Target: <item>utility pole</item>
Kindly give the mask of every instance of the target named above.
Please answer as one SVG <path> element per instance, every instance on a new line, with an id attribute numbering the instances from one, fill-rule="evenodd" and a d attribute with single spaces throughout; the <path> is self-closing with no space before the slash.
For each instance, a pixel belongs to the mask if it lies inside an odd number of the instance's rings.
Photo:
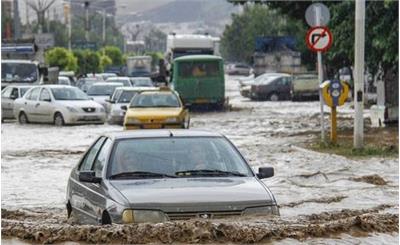
<path id="1" fill-rule="evenodd" d="M 84 2 L 85 12 L 85 39 L 87 43 L 89 40 L 89 28 L 90 30 L 89 21 L 89 2 L 87 1 Z"/>
<path id="2" fill-rule="evenodd" d="M 355 114 L 354 123 L 354 148 L 359 149 L 363 148 L 363 137 L 364 139 L 363 130 L 364 127 L 363 122 L 363 113 L 364 73 L 364 56 L 365 34 L 365 0 L 356 0 L 355 3 L 355 67 L 354 71 L 355 75 L 354 88 L 355 92 L 354 93 L 355 96 L 354 101 Z"/>
<path id="3" fill-rule="evenodd" d="M 106 11 L 104 8 L 102 13 L 103 15 L 103 24 L 102 28 L 103 28 L 102 38 L 103 42 L 103 46 L 105 46 L 106 42 Z"/>
<path id="4" fill-rule="evenodd" d="M 13 3 L 13 10 L 14 14 L 13 18 L 14 24 L 14 36 L 13 34 L 14 39 L 19 39 L 20 37 L 20 22 L 19 11 L 19 7 L 18 0 L 14 0 Z"/>

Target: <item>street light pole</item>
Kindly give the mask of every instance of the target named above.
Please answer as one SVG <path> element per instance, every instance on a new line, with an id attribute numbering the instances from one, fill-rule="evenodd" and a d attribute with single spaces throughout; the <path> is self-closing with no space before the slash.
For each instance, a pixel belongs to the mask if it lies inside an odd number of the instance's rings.
<path id="1" fill-rule="evenodd" d="M 103 46 L 105 46 L 106 42 L 106 11 L 104 8 L 102 13 L 103 15 L 103 31 L 102 35 L 104 36 L 102 36 L 103 42 Z"/>
<path id="2" fill-rule="evenodd" d="M 364 73 L 364 56 L 365 34 L 365 0 L 356 0 L 355 5 L 355 67 L 354 71 L 355 75 L 354 88 L 355 92 L 354 93 L 355 96 L 354 101 L 355 114 L 354 125 L 354 148 L 359 149 L 363 148 L 363 137 L 364 139 L 363 130 L 364 127 L 363 122 L 363 113 Z"/>
<path id="3" fill-rule="evenodd" d="M 85 38 L 86 42 L 90 41 L 89 40 L 89 28 L 90 30 L 89 25 L 89 2 L 87 1 L 86 0 L 84 4 L 85 10 Z"/>

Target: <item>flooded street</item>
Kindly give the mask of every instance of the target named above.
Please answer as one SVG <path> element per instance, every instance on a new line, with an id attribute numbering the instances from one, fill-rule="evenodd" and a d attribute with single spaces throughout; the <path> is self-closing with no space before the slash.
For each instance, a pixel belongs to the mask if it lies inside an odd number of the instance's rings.
<path id="1" fill-rule="evenodd" d="M 71 169 L 79 160 L 83 153 L 99 134 L 112 131 L 120 131 L 123 127 L 108 125 L 68 126 L 59 128 L 52 125 L 20 125 L 14 122 L 2 124 L 2 163 L 1 167 L 2 227 L 3 243 L 8 244 L 21 243 L 14 238 L 24 239 L 29 242 L 59 242 L 74 241 L 86 243 L 120 243 L 175 242 L 234 243 L 267 242 L 273 241 L 277 244 L 298 244 L 303 241 L 313 244 L 357 243 L 368 244 L 398 244 L 398 184 L 398 159 L 386 158 L 372 158 L 350 159 L 341 156 L 316 152 L 303 148 L 304 143 L 309 142 L 320 129 L 319 118 L 319 102 L 286 102 L 252 101 L 239 95 L 237 77 L 228 77 L 225 87 L 233 110 L 226 112 L 191 113 L 191 127 L 219 132 L 226 135 L 239 149 L 255 170 L 262 166 L 272 166 L 275 170 L 275 176 L 265 181 L 273 193 L 280 207 L 281 218 L 256 217 L 227 220 L 201 220 L 170 222 L 163 224 L 117 225 L 109 226 L 71 226 L 66 222 L 65 200 L 67 180 Z M 338 128 L 351 128 L 353 111 L 348 104 L 338 110 Z M 365 118 L 370 113 L 366 109 Z M 325 123 L 329 122 L 327 113 Z"/>

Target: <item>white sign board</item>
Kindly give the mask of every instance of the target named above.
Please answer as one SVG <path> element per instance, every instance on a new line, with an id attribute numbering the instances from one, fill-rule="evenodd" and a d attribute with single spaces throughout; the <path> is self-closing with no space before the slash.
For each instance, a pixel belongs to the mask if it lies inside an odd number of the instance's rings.
<path id="1" fill-rule="evenodd" d="M 40 34 L 36 34 L 35 37 L 35 43 L 38 47 L 39 48 L 45 49 L 53 47 L 55 43 L 54 40 L 54 35 L 50 33 L 44 33 Z"/>

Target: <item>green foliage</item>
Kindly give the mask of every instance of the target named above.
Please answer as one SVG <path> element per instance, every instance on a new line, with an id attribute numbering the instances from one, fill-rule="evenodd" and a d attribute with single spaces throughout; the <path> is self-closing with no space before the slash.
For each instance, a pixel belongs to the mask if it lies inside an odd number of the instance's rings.
<path id="1" fill-rule="evenodd" d="M 289 20 L 278 11 L 270 8 L 264 5 L 250 5 L 245 7 L 242 14 L 232 14 L 232 23 L 226 26 L 221 41 L 221 51 L 223 56 L 229 60 L 236 61 L 245 61 L 250 62 L 255 49 L 255 40 L 257 36 L 277 36 L 288 35 L 295 36 L 298 42 L 298 46 L 300 50 L 305 48 L 303 33 L 305 33 L 305 28 L 300 21 Z"/>
<path id="2" fill-rule="evenodd" d="M 160 59 L 162 59 L 164 57 L 162 53 L 160 52 L 147 52 L 144 54 L 152 57 L 152 67 L 156 67 L 158 64 Z"/>
<path id="3" fill-rule="evenodd" d="M 121 50 L 117 47 L 113 46 L 107 46 L 100 50 L 100 51 L 102 54 L 108 56 L 112 61 L 112 65 L 115 66 L 121 66 L 123 63 L 123 59 Z"/>
<path id="4" fill-rule="evenodd" d="M 101 71 L 100 60 L 100 55 L 96 52 L 89 50 L 74 50 L 73 53 L 77 59 L 78 61 L 78 74 L 83 74 L 100 72 Z"/>
<path id="5" fill-rule="evenodd" d="M 47 51 L 45 55 L 45 62 L 51 66 L 58 66 L 60 70 L 76 71 L 78 67 L 78 65 L 76 57 L 70 52 L 67 49 L 63 48 L 57 47 Z"/>
<path id="6" fill-rule="evenodd" d="M 112 61 L 111 58 L 110 58 L 106 55 L 101 55 L 100 58 L 100 68 L 103 73 L 105 69 L 105 68 L 111 65 L 112 65 Z"/>

